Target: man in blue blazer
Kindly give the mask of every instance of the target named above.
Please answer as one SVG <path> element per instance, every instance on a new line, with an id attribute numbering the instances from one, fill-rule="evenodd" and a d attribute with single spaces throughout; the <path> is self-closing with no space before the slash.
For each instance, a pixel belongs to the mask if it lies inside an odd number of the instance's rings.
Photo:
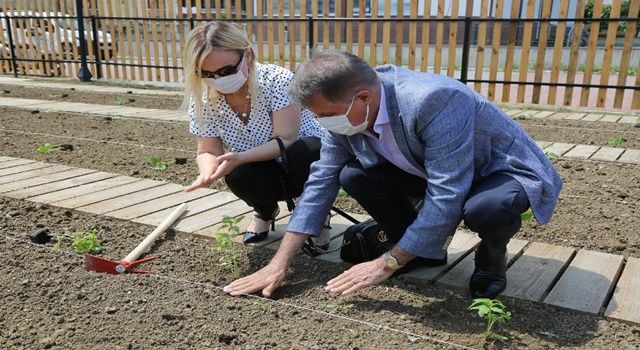
<path id="1" fill-rule="evenodd" d="M 312 164 L 311 171 L 279 249 L 269 264 L 260 270 L 225 287 L 225 292 L 235 295 L 260 291 L 267 297 L 281 284 L 288 266 L 307 238 L 318 235 L 341 186 L 378 222 L 395 245 L 389 252 L 374 260 L 356 265 L 327 283 L 326 290 L 346 295 L 385 280 L 405 265 L 404 271 L 420 265 L 432 266 L 446 263 L 447 243 L 461 221 L 482 239 L 475 256 L 475 269 L 470 281 L 471 296 L 494 298 L 506 288 L 506 245 L 521 226 L 520 214 L 530 208 L 538 222 L 547 223 L 552 215 L 563 183 L 547 157 L 521 127 L 486 99 L 458 81 L 444 76 L 421 73 L 390 65 L 372 68 L 360 58 L 349 53 L 329 50 L 316 52 L 298 68 L 290 88 L 293 97 L 317 115 L 319 122 L 330 132 L 323 140 L 320 160 Z M 423 206 L 417 210 L 412 199 L 423 199 Z"/>

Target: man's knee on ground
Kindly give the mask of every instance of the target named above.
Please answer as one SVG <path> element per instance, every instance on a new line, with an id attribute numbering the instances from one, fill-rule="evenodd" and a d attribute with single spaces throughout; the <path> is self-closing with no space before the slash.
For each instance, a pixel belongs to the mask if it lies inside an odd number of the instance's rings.
<path id="1" fill-rule="evenodd" d="M 482 239 L 496 239 L 503 240 L 508 239 L 519 230 L 521 223 L 520 214 L 515 212 L 501 201 L 496 199 L 490 200 L 477 200 L 471 199 L 465 203 L 463 210 L 463 219 L 466 226 L 471 230 L 478 233 Z"/>
<path id="2" fill-rule="evenodd" d="M 362 190 L 366 190 L 364 184 L 369 181 L 365 172 L 361 167 L 355 166 L 348 164 L 341 171 L 339 178 L 340 184 L 347 193 L 351 195 L 356 195 L 362 191 Z"/>

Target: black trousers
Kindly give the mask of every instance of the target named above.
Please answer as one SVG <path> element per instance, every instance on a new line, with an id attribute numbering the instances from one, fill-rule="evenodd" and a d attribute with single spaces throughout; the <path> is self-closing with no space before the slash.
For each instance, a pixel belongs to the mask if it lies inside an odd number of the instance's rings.
<path id="1" fill-rule="evenodd" d="M 340 173 L 340 182 L 345 191 L 357 200 L 362 207 L 379 223 L 391 241 L 398 242 L 408 227 L 416 218 L 418 213 L 411 199 L 424 199 L 427 184 L 425 179 L 408 173 L 389 163 L 369 169 L 363 169 L 358 162 L 350 162 Z M 529 206 L 528 197 L 519 182 L 504 173 L 496 173 L 474 183 L 464 205 L 462 218 L 470 230 L 478 233 L 481 239 L 491 240 L 497 243 L 506 245 L 510 239 L 521 227 L 521 215 Z"/>
<path id="2" fill-rule="evenodd" d="M 309 175 L 310 165 L 320 158 L 321 139 L 314 137 L 306 137 L 298 140 L 289 146 L 286 151 L 291 175 L 295 178 L 297 183 L 292 182 L 284 173 L 281 165 L 275 160 L 262 161 L 244 164 L 237 167 L 225 177 L 225 182 L 231 191 L 255 210 L 260 217 L 264 219 L 271 218 L 276 211 L 278 201 L 287 200 L 283 181 L 289 196 L 298 197 L 302 190 L 301 186 L 305 183 Z"/>

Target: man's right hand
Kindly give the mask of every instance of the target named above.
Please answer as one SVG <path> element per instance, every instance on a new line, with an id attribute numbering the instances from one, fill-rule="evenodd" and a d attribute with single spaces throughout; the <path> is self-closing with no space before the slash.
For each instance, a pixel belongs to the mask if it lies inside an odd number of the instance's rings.
<path id="1" fill-rule="evenodd" d="M 224 287 L 223 291 L 232 296 L 237 296 L 261 291 L 265 297 L 270 297 L 275 290 L 279 287 L 284 279 L 287 267 L 286 266 L 282 267 L 272 262 L 251 275 L 239 279 Z"/>
<path id="2" fill-rule="evenodd" d="M 214 179 L 213 175 L 217 169 L 219 164 L 217 158 L 213 154 L 207 153 L 201 153 L 197 155 L 197 159 L 198 168 L 200 173 L 197 179 L 189 186 L 184 189 L 187 193 L 196 189 L 208 186 Z"/>
<path id="3" fill-rule="evenodd" d="M 285 233 L 277 252 L 269 264 L 251 275 L 239 279 L 224 287 L 223 291 L 232 296 L 236 296 L 253 293 L 260 291 L 266 297 L 270 297 L 275 290 L 279 287 L 284 279 L 288 266 L 309 236 L 304 234 L 289 232 Z"/>

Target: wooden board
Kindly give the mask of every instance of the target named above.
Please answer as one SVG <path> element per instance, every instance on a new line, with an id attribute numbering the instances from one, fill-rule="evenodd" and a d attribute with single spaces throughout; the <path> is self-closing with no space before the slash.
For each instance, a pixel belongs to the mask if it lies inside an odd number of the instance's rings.
<path id="1" fill-rule="evenodd" d="M 384 0 L 384 18 L 386 19 L 383 23 L 383 35 L 382 39 L 383 43 L 382 54 L 383 55 L 382 60 L 382 65 L 391 63 L 389 60 L 389 49 L 391 37 L 390 33 L 391 31 L 391 24 L 390 20 L 391 16 L 391 0 Z"/>
<path id="2" fill-rule="evenodd" d="M 541 111 L 533 115 L 533 118 L 540 119 L 544 119 L 551 116 L 556 113 L 553 111 Z"/>
<path id="3" fill-rule="evenodd" d="M 508 42 L 505 63 L 503 81 L 507 82 L 503 85 L 502 98 L 502 102 L 509 102 L 511 93 L 511 85 L 512 78 L 515 46 L 517 38 L 519 23 L 517 22 L 511 22 L 508 27 Z M 521 7 L 520 0 L 515 0 L 511 2 L 511 9 L 510 18 L 519 18 Z"/>
<path id="4" fill-rule="evenodd" d="M 540 301 L 551 288 L 563 270 L 569 263 L 575 252 L 573 248 L 562 247 L 543 243 L 533 242 L 524 253 L 507 271 L 507 276 L 508 284 L 506 289 L 501 295 L 533 301 Z"/>
<path id="5" fill-rule="evenodd" d="M 563 157 L 568 158 L 587 159 L 595 153 L 599 148 L 599 146 L 589 145 L 577 145 L 577 146 L 566 153 L 565 153 Z"/>
<path id="6" fill-rule="evenodd" d="M 434 56 L 434 60 L 433 73 L 438 74 L 440 73 L 442 61 L 442 49 L 444 33 L 444 22 L 439 20 L 436 24 L 436 39 Z M 438 0 L 437 11 L 437 19 L 444 19 L 445 5 L 445 0 Z"/>
<path id="7" fill-rule="evenodd" d="M 432 267 L 426 267 L 418 268 L 406 274 L 400 276 L 399 278 L 405 279 L 425 281 L 432 281 L 435 279 L 445 271 L 450 269 L 463 259 L 467 254 L 471 253 L 480 242 L 480 239 L 473 233 L 461 231 L 457 231 L 447 249 L 448 258 L 448 262 L 446 266 Z"/>
<path id="8" fill-rule="evenodd" d="M 459 0 L 451 0 L 449 3 L 450 8 L 449 37 L 448 47 L 447 68 L 447 75 L 452 78 L 455 77 L 455 72 L 456 68 L 455 66 L 456 60 L 457 40 L 458 24 L 457 20 L 459 13 Z"/>
<path id="9" fill-rule="evenodd" d="M 183 219 L 206 211 L 239 199 L 236 196 L 228 192 L 216 192 L 216 193 L 187 202 L 188 207 L 187 212 L 183 215 Z M 140 217 L 134 219 L 131 221 L 152 225 L 157 225 L 169 215 L 177 205 L 172 207 Z"/>
<path id="10" fill-rule="evenodd" d="M 32 187 L 10 192 L 3 194 L 9 197 L 22 199 L 37 196 L 70 188 L 77 188 L 77 186 L 102 180 L 117 176 L 118 175 L 102 172 L 95 172 L 65 180 L 54 182 Z"/>
<path id="11" fill-rule="evenodd" d="M 584 118 L 587 114 L 588 113 L 577 112 L 579 113 L 572 113 L 564 119 L 569 120 L 580 120 Z"/>
<path id="12" fill-rule="evenodd" d="M 585 70 L 584 68 L 582 84 L 591 84 L 592 80 L 593 69 L 596 53 L 598 42 L 599 30 L 600 22 L 596 21 L 592 21 L 590 26 L 588 43 L 587 54 L 584 63 Z M 589 103 L 590 88 L 582 87 L 579 106 L 587 106 Z M 595 0 L 593 4 L 593 18 L 602 18 L 602 8 L 603 0 Z"/>
<path id="13" fill-rule="evenodd" d="M 562 156 L 576 145 L 575 144 L 556 142 L 549 146 L 544 149 L 545 153 L 552 153 L 558 156 Z"/>
<path id="14" fill-rule="evenodd" d="M 540 23 L 538 38 L 538 42 L 536 56 L 535 70 L 534 81 L 537 83 L 542 81 L 545 68 L 545 58 L 549 29 L 549 21 L 544 21 Z M 552 0 L 542 0 L 542 18 L 551 18 Z M 538 104 L 540 101 L 541 85 L 535 85 L 534 84 L 531 103 Z"/>
<path id="15" fill-rule="evenodd" d="M 88 205 L 139 191 L 150 188 L 159 186 L 163 184 L 162 182 L 152 180 L 144 179 L 145 180 L 137 181 L 120 186 L 108 188 L 97 192 L 88 193 L 84 195 L 78 196 L 72 198 L 54 202 L 52 204 L 56 206 L 67 208 L 75 208 Z"/>
<path id="16" fill-rule="evenodd" d="M 42 203 L 51 203 L 68 199 L 114 187 L 138 181 L 140 181 L 140 179 L 124 176 L 115 177 L 75 187 L 36 196 L 29 199 L 31 201 Z"/>
<path id="17" fill-rule="evenodd" d="M 622 268 L 623 256 L 585 250 L 580 250 L 544 301 L 545 303 L 574 310 L 597 314 L 604 305 L 607 297 L 611 294 Z"/>
<path id="18" fill-rule="evenodd" d="M 585 121 L 589 121 L 591 122 L 600 120 L 604 115 L 602 114 L 594 113 L 590 113 L 588 114 L 579 120 Z"/>
<path id="19" fill-rule="evenodd" d="M 3 163 L 9 161 L 13 161 L 18 160 L 21 158 L 17 158 L 5 156 L 0 156 L 0 163 Z"/>
<path id="20" fill-rule="evenodd" d="M 58 172 L 65 171 L 71 169 L 71 167 L 60 165 L 53 165 L 45 163 L 38 163 L 39 165 L 44 164 L 48 166 L 39 167 L 35 167 L 35 166 L 31 169 L 19 172 L 10 173 L 11 171 L 10 169 L 6 169 L 6 175 L 0 177 L 0 185 L 22 180 L 32 178 L 40 177 Z M 22 166 L 26 167 L 27 165 Z"/>
<path id="21" fill-rule="evenodd" d="M 578 56 L 580 52 L 580 45 L 584 24 L 582 21 L 576 21 L 572 30 L 571 44 L 569 52 L 569 62 L 577 62 Z M 566 77 L 566 81 L 569 85 L 574 83 L 578 65 L 569 63 Z M 587 0 L 578 0 L 575 13 L 573 18 L 579 18 L 584 16 L 585 5 Z M 564 98 L 563 104 L 566 106 L 570 105 L 573 98 L 573 87 L 565 87 Z"/>
<path id="22" fill-rule="evenodd" d="M 627 261 L 621 276 L 617 284 L 612 298 L 609 303 L 605 312 L 605 316 L 614 319 L 636 323 L 640 323 L 640 298 L 638 298 L 640 287 L 640 259 L 631 256 Z"/>
<path id="23" fill-rule="evenodd" d="M 420 71 L 427 72 L 428 68 L 428 60 L 430 41 L 430 30 L 431 22 L 422 22 L 421 45 L 421 52 L 420 67 Z M 424 0 L 424 9 L 431 9 L 431 0 Z M 423 18 L 430 19 L 430 10 L 428 11 L 425 10 L 423 14 Z"/>
<path id="24" fill-rule="evenodd" d="M 499 66 L 499 56 L 501 44 L 501 40 L 502 22 L 496 21 L 493 24 L 492 47 L 492 52 L 490 60 L 489 75 L 489 79 L 494 81 L 497 80 L 497 74 Z M 503 0 L 495 0 L 495 18 L 504 18 L 504 5 Z M 491 101 L 495 100 L 496 96 L 495 97 L 496 83 L 489 83 L 488 87 L 487 98 Z"/>
<path id="25" fill-rule="evenodd" d="M 165 183 L 156 187 L 135 192 L 130 194 L 117 197 L 85 206 L 78 207 L 75 209 L 96 214 L 103 214 L 131 206 L 175 193 L 182 191 L 185 187 L 175 184 Z"/>
<path id="26" fill-rule="evenodd" d="M 625 149 L 627 150 L 622 154 L 618 160 L 618 162 L 630 163 L 635 164 L 640 164 L 640 150 L 629 149 Z"/>
<path id="27" fill-rule="evenodd" d="M 129 220 L 156 212 L 168 208 L 174 208 L 178 205 L 186 202 L 207 196 L 215 193 L 215 191 L 204 188 L 200 188 L 190 192 L 180 191 L 164 197 L 155 199 L 128 207 L 112 211 L 107 214 L 109 216 Z"/>
<path id="28" fill-rule="evenodd" d="M 42 176 L 6 183 L 0 186 L 0 193 L 4 193 L 15 190 L 28 188 L 54 182 L 68 179 L 91 173 L 96 172 L 96 170 L 85 169 L 81 169 L 75 168 L 76 169 L 71 169 Z"/>
<path id="29" fill-rule="evenodd" d="M 32 163 L 31 164 L 35 163 L 35 161 L 27 159 L 6 159 L 6 160 L 0 163 L 0 169 L 13 168 L 23 165 Z"/>
<path id="30" fill-rule="evenodd" d="M 252 212 L 252 208 L 248 206 L 241 200 L 237 200 L 198 214 L 193 215 L 183 219 L 175 226 L 175 229 L 184 232 L 194 232 L 221 222 L 224 216 L 229 216 L 234 217 Z"/>
<path id="31" fill-rule="evenodd" d="M 475 253 L 472 252 L 443 276 L 437 280 L 437 283 L 442 284 L 446 286 L 465 289 L 468 288 L 469 280 L 475 268 Z M 515 239 L 511 239 L 507 246 L 508 262 L 523 251 L 528 242 L 523 240 Z"/>
<path id="32" fill-rule="evenodd" d="M 600 119 L 600 121 L 605 122 L 618 122 L 618 120 L 620 120 L 622 116 L 621 115 L 613 114 L 609 114 L 604 116 Z"/>
<path id="33" fill-rule="evenodd" d="M 608 147 L 605 146 L 600 148 L 594 155 L 592 155 L 590 159 L 593 160 L 608 161 L 612 162 L 616 160 L 624 151 L 625 149 L 624 148 L 620 148 Z"/>

